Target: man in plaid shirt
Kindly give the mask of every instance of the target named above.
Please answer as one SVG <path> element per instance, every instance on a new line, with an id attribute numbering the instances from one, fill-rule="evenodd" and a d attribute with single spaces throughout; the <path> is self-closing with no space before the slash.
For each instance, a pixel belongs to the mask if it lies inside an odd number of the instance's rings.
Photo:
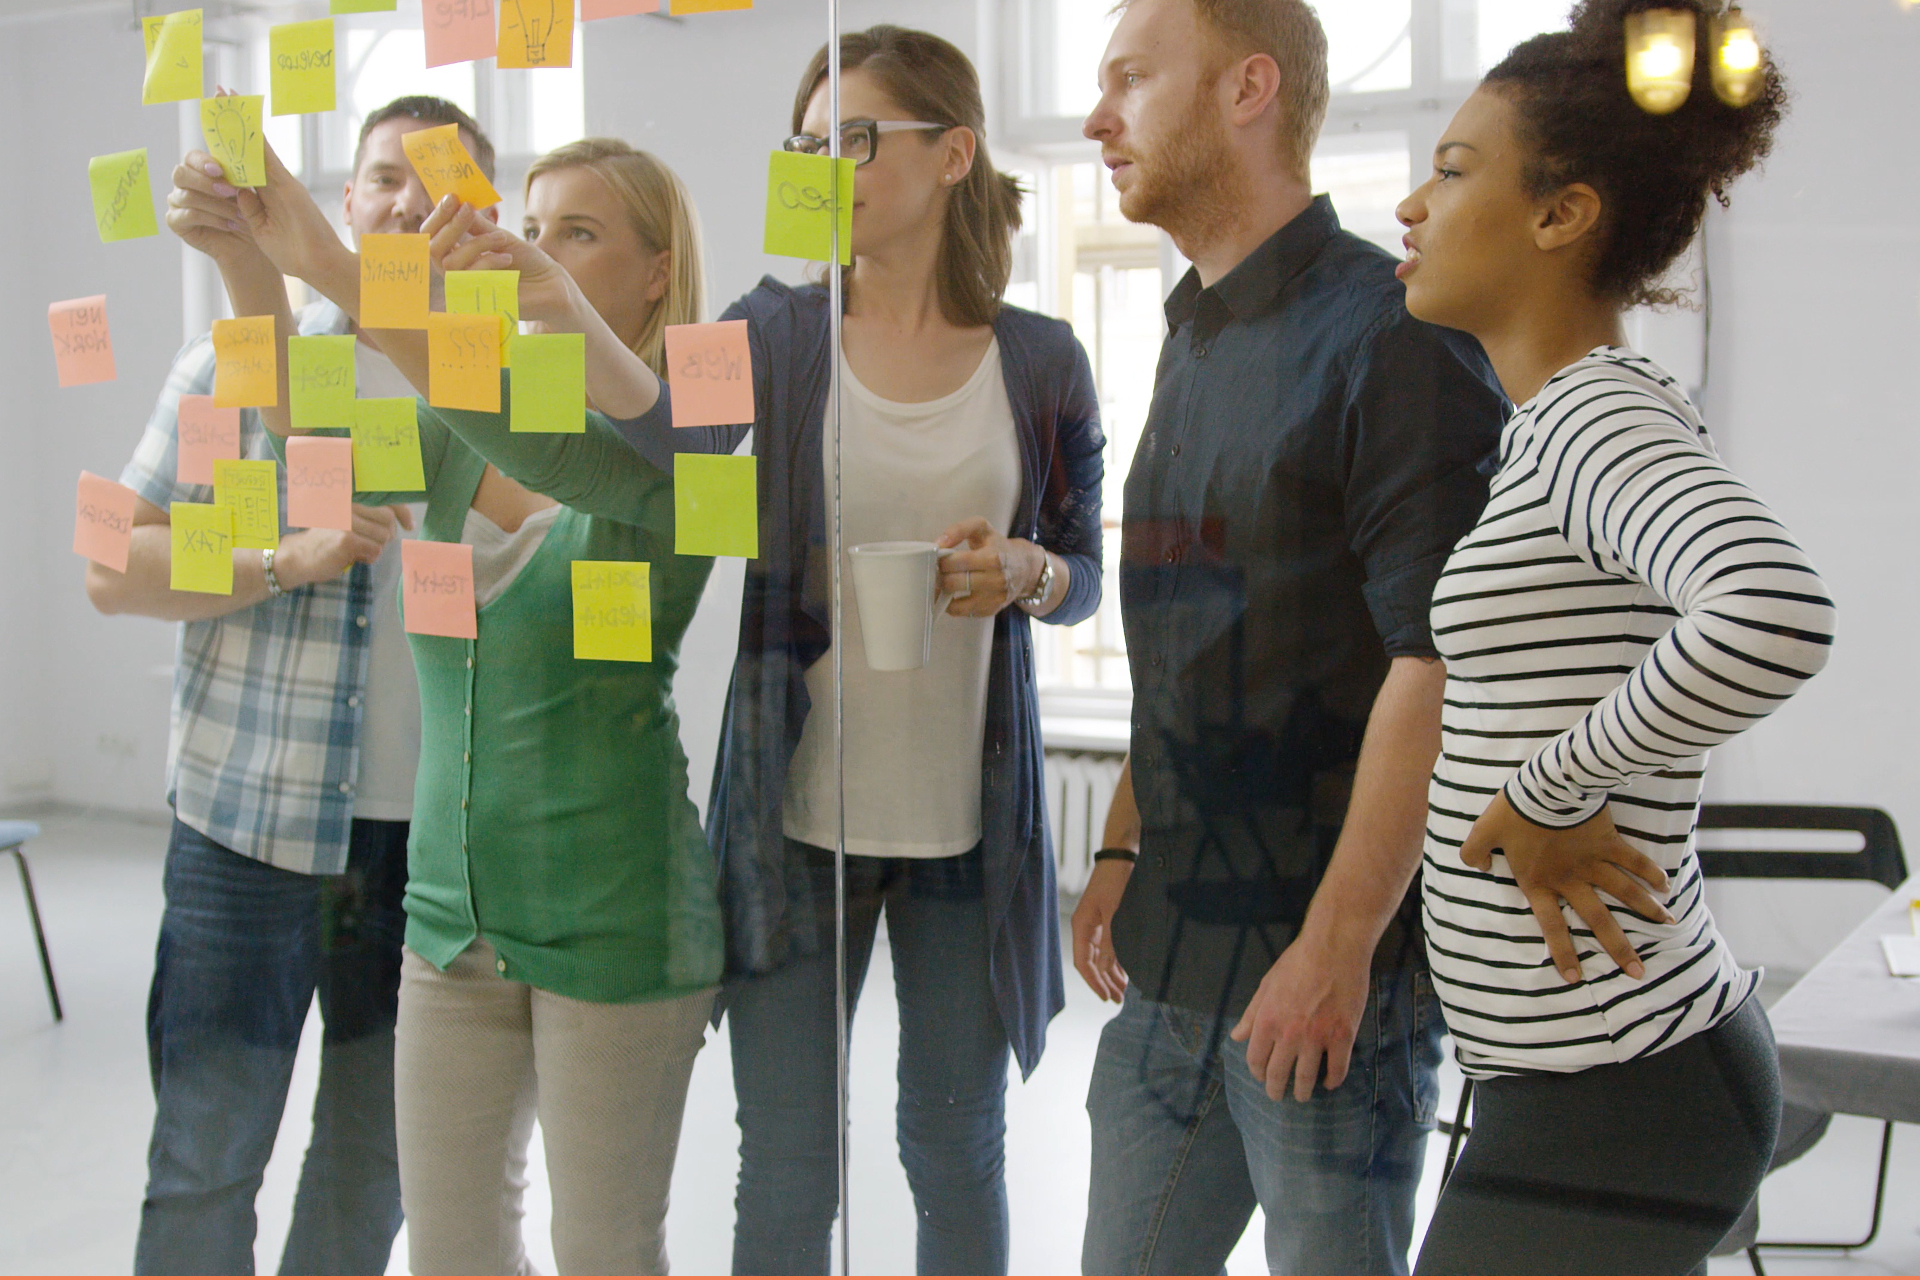
<path id="1" fill-rule="evenodd" d="M 393 1115 L 393 1039 L 403 932 L 407 837 L 420 732 L 418 693 L 397 607 L 398 529 L 412 525 L 405 508 L 354 508 L 352 531 L 285 529 L 275 551 L 235 550 L 232 596 L 171 591 L 169 504 L 213 501 L 212 487 L 178 480 L 180 398 L 211 393 L 215 359 L 207 336 L 181 351 L 122 481 L 140 495 L 126 574 L 90 564 L 86 588 L 97 609 L 182 622 L 172 706 L 167 795 L 175 815 L 164 874 L 165 905 L 147 1017 L 156 1113 L 134 1270 L 141 1274 L 253 1274 L 256 1195 L 283 1113 L 301 1030 L 317 991 L 324 1027 L 315 1120 L 280 1269 L 283 1274 L 382 1274 L 401 1221 Z M 401 136 L 416 129 L 455 123 L 478 164 L 492 176 L 492 147 L 469 115 L 441 99 L 409 96 L 368 115 L 343 209 L 352 234 L 416 232 L 433 206 L 402 150 Z M 364 341 L 356 345 L 359 396 L 413 395 L 392 364 Z M 188 242 L 217 259 L 259 252 L 245 235 L 190 230 Z M 301 334 L 352 333 L 339 309 L 321 302 L 298 313 Z M 241 457 L 272 458 L 257 413 L 242 411 Z"/>

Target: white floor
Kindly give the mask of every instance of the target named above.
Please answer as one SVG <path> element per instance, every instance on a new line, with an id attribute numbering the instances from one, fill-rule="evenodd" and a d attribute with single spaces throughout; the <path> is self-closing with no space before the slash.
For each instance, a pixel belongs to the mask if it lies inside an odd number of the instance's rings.
<path id="1" fill-rule="evenodd" d="M 159 911 L 163 827 L 69 814 L 42 818 L 46 834 L 29 848 L 68 1018 L 51 1022 L 14 873 L 0 867 L 0 1273 L 116 1273 L 130 1266 L 151 1113 L 143 1032 L 144 1002 Z M 1031 1081 L 1010 1088 L 1008 1169 L 1013 1218 L 1013 1271 L 1024 1274 L 1077 1274 L 1089 1138 L 1082 1100 L 1098 1032 L 1108 1012 L 1069 974 L 1069 1005 L 1053 1026 L 1048 1056 Z M 903 1274 L 913 1270 L 913 1213 L 892 1140 L 894 1025 L 889 998 L 868 999 L 855 1026 L 853 1094 L 853 1267 L 862 1274 Z M 696 1069 L 675 1180 L 669 1237 L 676 1272 L 722 1274 L 728 1268 L 736 1142 L 725 1036 L 713 1036 Z M 1762 1199 L 1766 1236 L 1831 1238 L 1863 1232 L 1880 1126 L 1842 1117 L 1821 1148 L 1769 1180 Z M 1768 1268 L 1778 1273 L 1895 1275 L 1920 1273 L 1920 1145 L 1910 1127 L 1897 1130 L 1886 1221 L 1874 1246 L 1854 1254 L 1772 1254 Z M 271 1271 L 284 1236 L 307 1126 L 315 1061 L 303 1050 L 287 1115 L 260 1199 L 258 1258 Z M 537 1168 L 528 1239 L 535 1258 L 550 1270 L 543 1178 Z M 1235 1275 L 1263 1273 L 1257 1218 L 1228 1266 Z M 884 946 L 868 980 L 875 996 L 891 992 Z M 1429 1207 L 1442 1147 L 1432 1143 L 1421 1219 Z M 1716 1261 L 1716 1273 L 1746 1272 L 1744 1258 Z"/>

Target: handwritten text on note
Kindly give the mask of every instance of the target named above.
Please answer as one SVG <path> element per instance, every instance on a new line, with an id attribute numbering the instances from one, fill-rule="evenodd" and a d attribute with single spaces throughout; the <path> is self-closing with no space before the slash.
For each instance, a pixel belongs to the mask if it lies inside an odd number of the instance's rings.
<path id="1" fill-rule="evenodd" d="M 78 554 L 118 572 L 126 572 L 137 495 L 132 489 L 83 470 L 78 481 L 75 531 L 73 549 Z"/>
<path id="2" fill-rule="evenodd" d="M 673 426 L 678 427 L 740 424 L 754 422 L 755 406 L 747 322 L 740 320 L 704 324 L 667 326 L 664 334 Z"/>
<path id="3" fill-rule="evenodd" d="M 216 359 L 214 398 L 216 404 L 225 407 L 259 407 L 276 405 L 278 398 L 278 360 L 274 316 L 259 316 L 213 321 L 212 338 Z"/>
<path id="4" fill-rule="evenodd" d="M 49 319 L 60 387 L 68 387 L 115 379 L 115 367 L 103 295 L 50 304 Z"/>
<path id="5" fill-rule="evenodd" d="M 402 600 L 405 630 L 411 633 L 469 639 L 478 638 L 471 545 L 411 539 L 402 542 Z"/>
<path id="6" fill-rule="evenodd" d="M 347 531 L 352 530 L 352 498 L 354 490 L 352 469 L 353 443 L 347 437 L 297 436 L 286 440 L 288 491 L 287 516 L 289 525 L 305 528 L 323 528 Z"/>
<path id="7" fill-rule="evenodd" d="M 216 405 L 209 395 L 182 395 L 177 406 L 177 452 L 176 479 L 181 484 L 210 485 L 214 483 L 213 464 L 216 459 L 238 459 L 240 455 L 240 412 L 238 408 L 224 408 Z"/>

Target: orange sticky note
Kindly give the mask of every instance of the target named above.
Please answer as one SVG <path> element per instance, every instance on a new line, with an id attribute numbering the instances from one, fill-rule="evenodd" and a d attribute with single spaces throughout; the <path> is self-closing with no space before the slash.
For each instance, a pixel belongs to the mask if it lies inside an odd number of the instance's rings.
<path id="1" fill-rule="evenodd" d="M 581 0 L 581 17 L 584 22 L 613 17 L 656 12 L 659 8 L 659 0 Z"/>
<path id="2" fill-rule="evenodd" d="M 567 0 L 499 0 L 501 8 L 497 67 L 506 68 L 571 67 L 572 41 L 574 20 L 573 5 Z"/>
<path id="3" fill-rule="evenodd" d="M 214 403 L 223 407 L 261 407 L 277 405 L 278 391 L 277 349 L 274 317 L 262 316 L 213 321 L 212 336 L 216 359 Z"/>
<path id="4" fill-rule="evenodd" d="M 469 154 L 459 137 L 457 125 L 450 124 L 405 133 L 402 138 L 403 149 L 427 190 L 430 199 L 436 203 L 450 192 L 477 209 L 485 209 L 500 202 L 501 197 Z"/>
<path id="5" fill-rule="evenodd" d="M 240 412 L 238 408 L 217 406 L 210 395 L 187 395 L 180 398 L 177 410 L 177 482 L 184 484 L 212 485 L 214 481 L 214 460 L 219 459 L 236 460 L 240 458 Z"/>
<path id="6" fill-rule="evenodd" d="M 49 305 L 49 319 L 60 387 L 66 387 L 115 380 L 115 368 L 103 294 Z"/>
<path id="7" fill-rule="evenodd" d="M 751 423 L 756 420 L 747 321 L 739 320 L 702 324 L 667 326 L 664 334 L 673 427 L 689 427 Z"/>
<path id="8" fill-rule="evenodd" d="M 496 19 L 493 0 L 423 0 L 423 20 L 425 39 L 425 66 L 432 67 L 493 57 L 496 51 Z"/>
<path id="9" fill-rule="evenodd" d="M 470 545 L 409 539 L 402 542 L 402 598 L 405 630 L 411 633 L 469 639 L 478 638 L 471 549 Z"/>
<path id="10" fill-rule="evenodd" d="M 498 318 L 492 315 L 470 315 L 435 312 L 428 316 L 429 352 L 429 405 L 442 408 L 474 410 L 497 413 L 500 409 L 500 328 Z"/>
<path id="11" fill-rule="evenodd" d="M 352 530 L 352 440 L 345 437 L 295 436 L 286 441 L 288 491 L 287 520 L 294 527 Z"/>
<path id="12" fill-rule="evenodd" d="M 753 7 L 752 0 L 671 0 L 670 14 L 678 15 L 749 9 Z"/>
<path id="13" fill-rule="evenodd" d="M 361 276 L 361 325 L 368 328 L 418 329 L 427 327 L 430 279 L 429 237 L 423 233 L 407 234 L 366 234 L 359 241 Z"/>
<path id="14" fill-rule="evenodd" d="M 121 573 L 126 571 L 129 553 L 132 522 L 137 500 L 135 490 L 83 470 L 78 480 L 76 521 L 73 549 L 76 553 Z"/>

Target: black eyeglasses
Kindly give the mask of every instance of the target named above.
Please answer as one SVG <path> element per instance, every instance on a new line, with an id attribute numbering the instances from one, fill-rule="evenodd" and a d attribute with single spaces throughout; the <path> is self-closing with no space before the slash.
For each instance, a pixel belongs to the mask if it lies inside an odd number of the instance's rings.
<path id="1" fill-rule="evenodd" d="M 953 126 L 918 121 L 880 121 L 865 119 L 842 122 L 840 128 L 841 156 L 854 161 L 856 167 L 868 163 L 877 153 L 881 134 L 893 132 L 933 130 L 944 131 Z M 787 138 L 783 144 L 785 151 L 807 154 L 827 154 L 830 140 L 812 135 L 801 134 Z"/>

